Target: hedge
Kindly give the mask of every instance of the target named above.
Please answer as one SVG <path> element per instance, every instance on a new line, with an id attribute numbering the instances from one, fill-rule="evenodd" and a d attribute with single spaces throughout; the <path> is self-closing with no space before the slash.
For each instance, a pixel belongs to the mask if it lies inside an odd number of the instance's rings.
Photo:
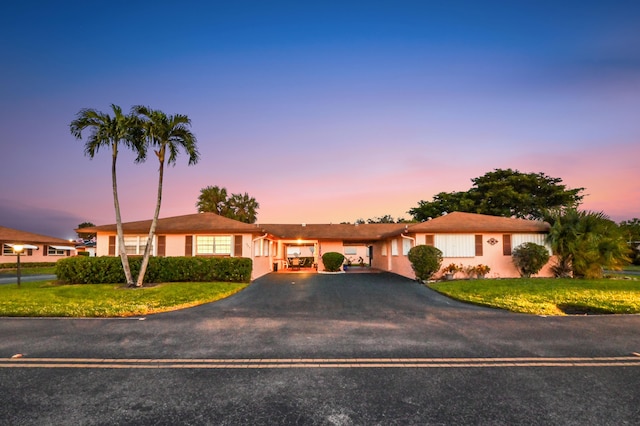
<path id="1" fill-rule="evenodd" d="M 215 281 L 236 282 L 250 282 L 252 267 L 252 259 L 244 258 L 189 257 L 150 257 L 144 283 L 173 282 L 211 282 Z M 82 257 L 78 256 L 59 260 L 56 264 L 56 273 L 58 280 L 65 283 L 82 284 L 125 283 L 126 281 L 120 257 Z M 136 279 L 140 268 L 142 257 L 128 257 L 133 277 Z"/>

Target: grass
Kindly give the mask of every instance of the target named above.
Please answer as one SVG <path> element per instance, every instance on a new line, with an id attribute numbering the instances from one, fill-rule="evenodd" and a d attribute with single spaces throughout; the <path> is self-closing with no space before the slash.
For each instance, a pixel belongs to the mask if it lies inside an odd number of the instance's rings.
<path id="1" fill-rule="evenodd" d="M 118 284 L 68 285 L 59 285 L 52 282 L 24 282 L 19 288 L 16 284 L 0 285 L 0 316 L 49 317 L 118 317 L 139 316 L 181 309 L 215 301 L 229 296 L 245 288 L 248 283 L 224 283 L 220 282 L 200 283 L 169 283 L 134 289 L 126 288 Z"/>
<path id="2" fill-rule="evenodd" d="M 50 275 L 55 274 L 55 265 L 50 267 L 21 267 L 21 275 L 44 274 Z M 13 268 L 14 269 L 4 269 L 0 270 L 0 277 L 15 277 L 17 274 L 17 269 Z"/>
<path id="3" fill-rule="evenodd" d="M 462 280 L 434 283 L 430 284 L 431 288 L 454 299 L 478 305 L 504 309 L 514 312 L 543 315 L 592 314 L 640 314 L 640 281 L 625 279 L 605 279 L 591 280 L 540 278 L 520 279 L 472 280 Z"/>

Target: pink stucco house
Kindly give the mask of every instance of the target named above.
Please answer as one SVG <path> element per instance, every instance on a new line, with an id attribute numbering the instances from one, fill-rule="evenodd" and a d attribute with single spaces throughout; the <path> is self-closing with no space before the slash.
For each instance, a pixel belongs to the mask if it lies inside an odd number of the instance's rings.
<path id="1" fill-rule="evenodd" d="M 456 212 L 422 223 L 364 224 L 247 224 L 210 213 L 200 213 L 159 219 L 153 243 L 153 256 L 227 256 L 252 258 L 253 264 L 253 280 L 268 273 L 294 269 L 323 272 L 321 254 L 334 251 L 342 253 L 355 265 L 364 264 L 374 269 L 391 272 L 413 279 L 415 277 L 407 255 L 411 247 L 423 244 L 432 245 L 440 249 L 444 254 L 443 266 L 452 263 L 469 267 L 481 264 L 491 267 L 488 277 L 516 277 L 520 275 L 512 263 L 511 250 L 521 244 L 529 241 L 544 245 L 549 226 L 546 222 Z M 126 252 L 132 255 L 141 255 L 144 249 L 151 220 L 123 223 Z M 77 230 L 97 234 L 96 255 L 101 256 L 117 256 L 116 225 L 112 224 Z M 552 276 L 548 264 L 538 276 Z"/>
<path id="2" fill-rule="evenodd" d="M 0 253 L 0 263 L 12 263 L 16 262 L 16 255 L 12 247 L 17 244 L 23 245 L 24 249 L 20 259 L 24 262 L 54 262 L 62 258 L 75 255 L 76 251 L 74 244 L 66 240 L 19 230 L 6 227 L 0 226 L 0 245 L 2 249 Z"/>

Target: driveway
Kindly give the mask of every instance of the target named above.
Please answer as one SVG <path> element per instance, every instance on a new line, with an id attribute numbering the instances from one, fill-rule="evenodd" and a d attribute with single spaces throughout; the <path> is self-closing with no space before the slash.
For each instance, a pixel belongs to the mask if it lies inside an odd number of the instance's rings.
<path id="1" fill-rule="evenodd" d="M 640 351 L 640 316 L 542 317 L 509 313 L 454 302 L 417 283 L 392 274 L 307 275 L 301 274 L 272 274 L 259 279 L 242 292 L 220 302 L 175 312 L 129 319 L 0 319 L 0 418 L 17 425 L 46 424 L 279 424 L 342 425 L 365 424 L 603 424 L 638 424 L 640 366 L 632 353 Z M 21 364 L 6 360 L 17 353 L 25 355 Z M 29 368 L 30 359 L 40 367 Z"/>

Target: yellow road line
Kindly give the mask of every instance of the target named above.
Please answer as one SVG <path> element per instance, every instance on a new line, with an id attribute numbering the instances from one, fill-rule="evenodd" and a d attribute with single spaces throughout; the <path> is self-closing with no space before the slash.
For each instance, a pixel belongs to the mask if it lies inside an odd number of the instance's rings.
<path id="1" fill-rule="evenodd" d="M 640 359 L 636 356 L 624 357 L 568 357 L 476 358 L 320 358 L 301 358 L 203 359 L 165 359 L 71 358 L 20 358 L 0 360 L 0 368 L 82 368 L 105 369 L 282 369 L 305 368 L 511 368 L 534 367 L 640 367 Z"/>

